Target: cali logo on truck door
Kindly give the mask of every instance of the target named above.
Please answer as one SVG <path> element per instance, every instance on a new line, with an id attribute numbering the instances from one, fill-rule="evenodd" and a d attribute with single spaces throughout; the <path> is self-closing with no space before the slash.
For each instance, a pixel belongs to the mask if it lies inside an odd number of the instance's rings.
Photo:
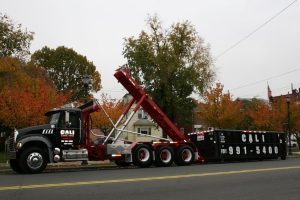
<path id="1" fill-rule="evenodd" d="M 73 130 L 62 130 L 60 131 L 61 139 L 61 143 L 63 143 L 65 145 L 73 145 L 73 141 L 75 133 L 75 131 Z"/>

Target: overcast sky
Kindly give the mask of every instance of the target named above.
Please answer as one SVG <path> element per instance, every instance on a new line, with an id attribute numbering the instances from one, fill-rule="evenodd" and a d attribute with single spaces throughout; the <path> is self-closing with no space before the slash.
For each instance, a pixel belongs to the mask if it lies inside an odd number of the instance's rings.
<path id="1" fill-rule="evenodd" d="M 147 16 L 156 14 L 163 21 L 163 25 L 166 29 L 173 23 L 188 20 L 194 25 L 199 34 L 210 47 L 217 75 L 216 79 L 222 83 L 235 97 L 249 98 L 254 97 L 267 98 L 267 81 L 270 86 L 274 96 L 290 92 L 292 82 L 294 88 L 300 88 L 300 1 L 296 2 L 245 40 L 219 57 L 225 51 L 273 17 L 295 0 L 151 0 L 112 0 L 108 1 L 96 0 L 25 0 L 0 0 L 0 12 L 6 14 L 16 22 L 35 33 L 31 48 L 31 53 L 46 45 L 53 48 L 63 45 L 76 51 L 85 56 L 97 66 L 97 70 L 101 73 L 103 89 L 96 96 L 103 92 L 110 94 L 114 98 L 121 98 L 126 92 L 113 76 L 114 70 L 125 63 L 122 53 L 124 38 L 138 35 L 141 31 L 147 29 L 145 21 Z"/>

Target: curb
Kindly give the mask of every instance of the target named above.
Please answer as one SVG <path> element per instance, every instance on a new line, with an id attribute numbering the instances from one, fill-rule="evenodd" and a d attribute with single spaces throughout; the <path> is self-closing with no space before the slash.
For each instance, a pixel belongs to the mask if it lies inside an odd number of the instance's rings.
<path id="1" fill-rule="evenodd" d="M 82 165 L 81 162 L 69 162 L 53 163 L 49 163 L 46 168 L 45 171 L 45 172 L 54 171 L 65 171 L 80 170 L 99 169 L 106 169 L 113 168 L 117 167 L 114 162 L 104 161 L 91 161 L 86 164 Z M 10 168 L 8 163 L 0 163 L 0 173 L 12 171 Z"/>

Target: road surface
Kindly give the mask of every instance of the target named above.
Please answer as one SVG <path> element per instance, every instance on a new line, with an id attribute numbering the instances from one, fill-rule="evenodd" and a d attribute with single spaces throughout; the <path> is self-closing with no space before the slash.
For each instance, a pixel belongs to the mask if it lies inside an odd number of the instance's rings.
<path id="1" fill-rule="evenodd" d="M 32 175 L 20 175 L 9 172 L 0 173 L 0 199 L 6 200 L 23 199 L 21 200 L 38 199 L 44 200 L 53 199 L 77 200 L 82 199 L 124 200 L 128 199 L 150 200 L 154 199 L 161 200 L 188 200 L 193 199 L 198 200 L 202 199 L 221 200 L 257 200 L 261 199 L 284 200 L 300 200 L 300 158 L 291 158 L 284 161 L 278 160 L 251 162 L 243 162 L 215 164 L 205 164 L 180 167 L 177 166 L 165 168 L 160 168 L 156 167 L 143 169 L 139 168 L 110 168 L 68 171 L 49 171 L 45 173 Z"/>

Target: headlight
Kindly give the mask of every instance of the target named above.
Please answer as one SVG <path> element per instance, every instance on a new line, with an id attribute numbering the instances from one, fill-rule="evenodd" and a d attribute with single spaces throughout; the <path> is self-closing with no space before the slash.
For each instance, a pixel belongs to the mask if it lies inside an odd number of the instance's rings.
<path id="1" fill-rule="evenodd" d="M 23 144 L 20 142 L 18 142 L 16 146 L 17 151 L 18 150 L 21 149 Z"/>

